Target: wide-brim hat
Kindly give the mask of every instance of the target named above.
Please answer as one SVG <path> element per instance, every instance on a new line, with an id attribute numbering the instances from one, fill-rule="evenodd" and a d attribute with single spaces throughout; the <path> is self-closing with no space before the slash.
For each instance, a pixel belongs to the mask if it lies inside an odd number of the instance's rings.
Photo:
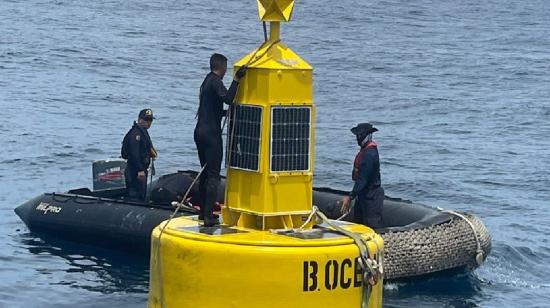
<path id="1" fill-rule="evenodd" d="M 361 123 L 351 129 L 351 131 L 354 135 L 358 136 L 362 136 L 367 135 L 374 132 L 378 131 L 378 129 L 374 127 L 371 123 Z"/>

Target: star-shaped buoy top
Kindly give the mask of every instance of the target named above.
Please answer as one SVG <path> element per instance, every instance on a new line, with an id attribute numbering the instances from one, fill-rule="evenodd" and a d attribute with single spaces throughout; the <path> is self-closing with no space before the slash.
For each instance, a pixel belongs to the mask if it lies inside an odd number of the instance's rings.
<path id="1" fill-rule="evenodd" d="M 283 21 L 287 22 L 290 21 L 294 5 L 294 0 L 257 0 L 258 6 L 259 16 L 262 21 L 267 21 L 271 22 L 273 21 L 278 22 Z"/>

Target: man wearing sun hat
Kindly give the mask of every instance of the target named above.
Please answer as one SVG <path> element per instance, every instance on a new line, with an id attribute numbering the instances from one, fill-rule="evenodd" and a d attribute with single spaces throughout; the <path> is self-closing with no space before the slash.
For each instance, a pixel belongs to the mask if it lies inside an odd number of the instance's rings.
<path id="1" fill-rule="evenodd" d="M 147 185 L 147 175 L 149 166 L 152 158 L 156 158 L 157 154 L 147 130 L 151 127 L 154 118 L 152 110 L 147 108 L 140 111 L 137 122 L 136 120 L 132 127 L 125 136 L 122 143 L 121 154 L 122 158 L 127 159 L 127 165 L 125 171 L 125 178 L 128 198 L 144 201 L 146 197 Z"/>
<path id="2" fill-rule="evenodd" d="M 351 129 L 351 131 L 356 137 L 357 143 L 361 148 L 355 159 L 352 175 L 354 186 L 350 194 L 342 199 L 342 213 L 348 212 L 351 201 L 357 198 L 353 211 L 353 222 L 360 223 L 366 225 L 372 228 L 378 228 L 382 227 L 382 209 L 384 198 L 384 191 L 381 185 L 379 156 L 378 152 L 377 145 L 372 139 L 372 134 L 379 130 L 370 123 L 362 123 Z"/>

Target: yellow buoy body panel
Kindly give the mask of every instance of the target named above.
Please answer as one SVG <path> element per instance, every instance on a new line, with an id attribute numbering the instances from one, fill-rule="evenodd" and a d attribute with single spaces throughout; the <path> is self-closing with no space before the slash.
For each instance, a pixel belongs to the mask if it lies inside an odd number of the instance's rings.
<path id="1" fill-rule="evenodd" d="M 149 307 L 352 307 L 361 307 L 363 292 L 362 272 L 359 263 L 359 251 L 351 239 L 326 229 L 317 229 L 303 234 L 297 233 L 275 234 L 271 232 L 222 226 L 217 228 L 201 228 L 196 221 L 185 218 L 178 218 L 169 223 L 159 242 L 160 227 L 154 230 L 152 240 Z M 383 246 L 382 239 L 367 227 L 349 224 L 350 228 L 365 235 L 375 237 L 370 243 L 370 251 L 375 252 Z M 382 280 L 371 289 L 369 307 L 382 307 Z"/>
<path id="2" fill-rule="evenodd" d="M 258 49 L 246 56 L 235 64 L 235 70 L 247 64 L 248 68 L 246 76 L 241 80 L 235 101 L 237 105 L 237 117 L 239 113 L 238 107 L 248 106 L 258 109 L 261 114 L 259 137 L 260 142 L 259 147 L 257 169 L 236 168 L 234 161 L 238 159 L 238 155 L 230 156 L 226 189 L 226 205 L 232 210 L 263 216 L 307 214 L 312 210 L 312 181 L 314 165 L 314 136 L 315 110 L 313 95 L 312 67 L 283 43 L 279 41 L 267 41 Z M 247 145 L 248 135 L 241 138 L 229 138 L 230 147 L 237 153 Z M 288 166 L 279 167 L 273 165 L 277 155 L 283 156 Z M 307 156 L 307 163 L 296 167 L 292 160 L 302 158 L 305 152 Z M 297 139 L 295 140 L 273 135 L 281 131 Z M 284 121 L 274 119 L 278 113 L 283 113 Z M 230 129 L 228 134 L 233 137 L 236 133 Z M 286 153 L 278 153 L 276 149 L 284 149 Z M 276 125 L 288 125 L 282 128 Z"/>

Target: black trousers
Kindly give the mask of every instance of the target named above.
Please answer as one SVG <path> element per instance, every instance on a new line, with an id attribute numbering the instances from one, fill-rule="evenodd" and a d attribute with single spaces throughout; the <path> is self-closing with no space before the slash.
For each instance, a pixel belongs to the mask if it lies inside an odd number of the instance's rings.
<path id="1" fill-rule="evenodd" d="M 200 216 L 206 220 L 208 219 L 213 220 L 213 211 L 217 197 L 218 188 L 220 180 L 220 173 L 223 156 L 223 142 L 220 134 L 202 134 L 199 132 L 195 131 L 194 137 L 201 166 L 202 167 L 206 166 L 200 177 L 199 188 L 199 199 L 201 212 Z"/>
<path id="2" fill-rule="evenodd" d="M 354 222 L 366 225 L 374 229 L 382 227 L 382 210 L 384 198 L 384 191 L 382 187 L 379 187 L 371 189 L 359 194 L 356 203 L 354 207 Z"/>
<path id="3" fill-rule="evenodd" d="M 137 178 L 138 171 L 131 168 L 131 167 L 127 166 L 125 170 L 125 179 L 127 192 L 126 194 L 129 198 L 140 201 L 145 201 L 146 197 L 147 187 L 147 176 L 149 172 L 145 171 L 145 179 L 142 181 Z"/>

